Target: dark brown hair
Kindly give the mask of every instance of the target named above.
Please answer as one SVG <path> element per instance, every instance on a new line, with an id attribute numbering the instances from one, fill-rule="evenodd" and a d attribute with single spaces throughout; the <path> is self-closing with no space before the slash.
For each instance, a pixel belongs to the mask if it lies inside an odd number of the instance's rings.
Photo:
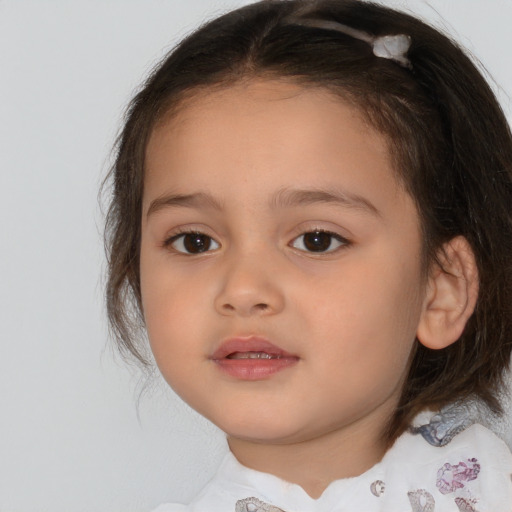
<path id="1" fill-rule="evenodd" d="M 146 143 L 156 123 L 203 87 L 228 87 L 237 81 L 256 77 L 283 78 L 307 86 L 325 88 L 356 106 L 373 126 L 387 137 L 398 177 L 417 204 L 423 233 L 426 270 L 434 263 L 442 245 L 459 234 L 467 238 L 475 254 L 479 273 L 479 297 L 476 309 L 459 341 L 440 351 L 429 350 L 417 342 L 397 412 L 386 433 L 390 441 L 403 431 L 417 412 L 428 406 L 438 407 L 472 394 L 484 400 L 492 409 L 499 411 L 498 395 L 512 347 L 512 139 L 507 121 L 486 81 L 465 53 L 450 39 L 412 16 L 361 0 L 265 0 L 234 11 L 209 22 L 180 43 L 156 69 L 130 104 L 123 130 L 117 144 L 117 158 L 107 180 L 113 190 L 106 225 L 106 244 L 108 259 L 107 307 L 111 326 L 121 351 L 146 364 L 139 272 L 140 229 Z M 331 20 L 375 35 L 407 34 L 412 39 L 408 55 L 412 69 L 374 55 L 370 44 L 335 30 L 305 26 L 304 20 Z"/>

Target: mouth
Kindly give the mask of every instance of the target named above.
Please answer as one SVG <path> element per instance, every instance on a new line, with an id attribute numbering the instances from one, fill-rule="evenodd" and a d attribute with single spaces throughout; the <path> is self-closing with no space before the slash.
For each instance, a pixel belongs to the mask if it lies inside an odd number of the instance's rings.
<path id="1" fill-rule="evenodd" d="M 233 338 L 225 341 L 213 354 L 211 358 L 218 366 L 222 372 L 240 380 L 262 380 L 270 378 L 271 376 L 292 366 L 298 362 L 299 357 L 287 352 L 263 338 L 255 337 L 251 336 L 246 338 Z"/>
<path id="2" fill-rule="evenodd" d="M 227 359 L 234 359 L 238 360 L 247 359 L 279 359 L 283 357 L 280 355 L 275 355 L 269 354 L 265 352 L 252 352 L 235 352 L 227 356 Z"/>

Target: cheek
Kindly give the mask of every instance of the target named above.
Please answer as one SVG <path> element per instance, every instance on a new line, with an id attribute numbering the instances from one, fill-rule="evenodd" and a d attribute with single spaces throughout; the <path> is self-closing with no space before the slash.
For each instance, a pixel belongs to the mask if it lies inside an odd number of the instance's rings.
<path id="1" fill-rule="evenodd" d="M 171 273 L 168 258 L 153 254 L 143 248 L 141 252 L 141 288 L 142 304 L 145 323 L 151 347 L 158 365 L 162 366 L 160 361 L 173 361 L 186 347 L 186 338 L 194 334 L 193 330 L 196 323 L 187 321 L 187 316 L 194 312 L 194 308 L 190 305 L 197 295 L 192 284 L 178 278 Z"/>
<path id="2" fill-rule="evenodd" d="M 198 324 L 192 320 L 200 306 L 200 294 L 196 292 L 191 284 L 183 284 L 178 281 L 159 279 L 153 280 L 149 279 L 145 281 L 142 277 L 142 299 L 145 321 L 152 348 L 157 349 L 162 345 L 170 349 L 176 345 L 176 349 L 183 345 L 178 342 L 194 335 L 194 330 Z"/>
<path id="3" fill-rule="evenodd" d="M 344 275 L 334 282 L 326 283 L 324 293 L 317 293 L 315 299 L 315 316 L 311 323 L 321 330 L 321 336 L 325 341 L 325 348 L 330 354 L 332 360 L 343 359 L 359 361 L 363 365 L 376 368 L 386 365 L 398 371 L 403 370 L 414 342 L 417 327 L 421 313 L 420 273 L 415 265 L 397 262 L 393 265 L 366 264 L 359 262 L 353 268 L 345 269 Z"/>
<path id="4" fill-rule="evenodd" d="M 144 315 L 150 347 L 157 365 L 162 375 L 169 385 L 179 393 L 184 384 L 190 377 L 190 373 L 194 370 L 193 364 L 197 365 L 198 361 L 203 360 L 203 355 L 192 341 L 201 335 L 198 328 L 199 322 L 190 320 L 186 315 L 190 315 L 190 308 L 187 308 L 188 300 L 179 294 L 159 287 L 151 287 L 147 281 L 146 293 L 143 292 Z"/>

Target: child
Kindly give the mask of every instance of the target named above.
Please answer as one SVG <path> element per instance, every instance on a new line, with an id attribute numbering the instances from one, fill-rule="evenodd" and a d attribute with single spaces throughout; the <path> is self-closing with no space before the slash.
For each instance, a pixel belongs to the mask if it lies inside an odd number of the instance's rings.
<path id="1" fill-rule="evenodd" d="M 244 7 L 210 22 L 182 42 L 157 69 L 131 104 L 111 176 L 114 189 L 107 225 L 109 260 L 108 309 L 121 348 L 145 363 L 146 357 L 137 339 L 143 324 L 161 374 L 183 399 L 226 432 L 230 450 L 217 475 L 190 506 L 162 505 L 159 512 L 356 511 L 512 511 L 512 456 L 506 445 L 485 426 L 501 412 L 500 397 L 512 347 L 512 140 L 506 120 L 486 82 L 463 52 L 449 39 L 411 16 L 358 0 L 268 0 Z"/>

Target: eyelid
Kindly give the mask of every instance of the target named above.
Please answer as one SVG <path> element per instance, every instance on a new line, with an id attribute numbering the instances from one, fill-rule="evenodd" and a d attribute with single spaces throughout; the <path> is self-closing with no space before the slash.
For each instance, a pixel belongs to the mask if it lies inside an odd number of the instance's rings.
<path id="1" fill-rule="evenodd" d="M 325 228 L 311 227 L 313 228 L 301 229 L 300 233 L 292 238 L 288 245 L 291 247 L 309 255 L 315 255 L 319 256 L 332 254 L 344 249 L 352 245 L 352 241 L 346 237 L 335 231 Z M 326 249 L 325 251 L 314 251 L 303 248 L 297 247 L 293 244 L 300 238 L 312 233 L 322 233 L 330 236 L 340 244 L 335 247 Z"/>
<path id="2" fill-rule="evenodd" d="M 211 235 L 206 232 L 209 230 L 190 227 L 180 227 L 173 230 L 172 234 L 168 236 L 163 240 L 162 245 L 163 248 L 170 250 L 178 254 L 191 255 L 199 255 L 212 252 L 220 248 L 221 244 Z M 206 249 L 205 251 L 200 251 L 196 253 L 185 250 L 180 250 L 173 246 L 179 239 L 183 240 L 186 235 L 199 235 L 208 238 L 216 247 Z"/>
<path id="3" fill-rule="evenodd" d="M 182 235 L 191 234 L 201 234 L 209 237 L 216 240 L 216 235 L 212 235 L 212 230 L 203 224 L 199 223 L 191 223 L 189 224 L 178 225 L 166 230 L 165 234 L 161 236 L 163 236 L 162 246 L 168 244 Z"/>

